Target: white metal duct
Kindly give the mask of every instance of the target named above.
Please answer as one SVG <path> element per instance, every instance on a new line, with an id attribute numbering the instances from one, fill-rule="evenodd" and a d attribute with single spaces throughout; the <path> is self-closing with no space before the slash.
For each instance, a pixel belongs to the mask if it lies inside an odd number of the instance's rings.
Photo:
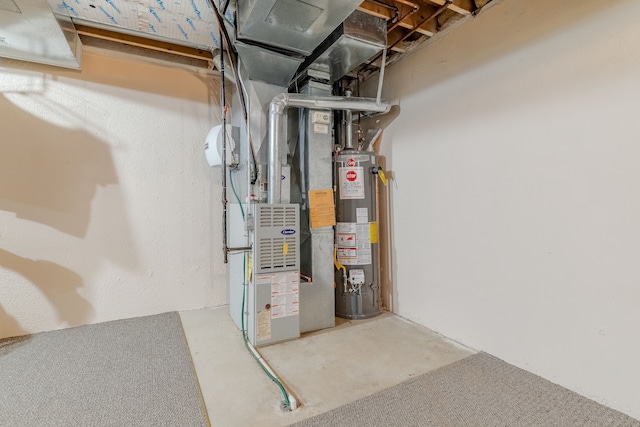
<path id="1" fill-rule="evenodd" d="M 73 26 L 68 20 L 56 18 L 46 0 L 0 0 L 0 56 L 21 60 L 75 69 L 80 69 L 81 61 L 81 44 Z"/>

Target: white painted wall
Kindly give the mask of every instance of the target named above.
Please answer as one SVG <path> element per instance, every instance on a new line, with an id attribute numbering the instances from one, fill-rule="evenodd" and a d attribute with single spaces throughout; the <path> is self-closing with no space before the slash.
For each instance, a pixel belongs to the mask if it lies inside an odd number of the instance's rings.
<path id="1" fill-rule="evenodd" d="M 385 97 L 400 103 L 402 113 L 386 131 L 382 150 L 397 178 L 393 192 L 395 265 L 395 312 L 463 343 L 487 352 L 640 419 L 640 24 L 640 3 L 636 0 L 567 0 L 505 0 L 387 70 Z"/>
<path id="2" fill-rule="evenodd" d="M 0 337 L 178 310 L 225 304 L 228 300 L 226 273 L 221 251 L 220 172 L 207 166 L 203 152 L 204 139 L 210 127 L 219 122 L 218 81 L 192 72 L 132 60 L 85 52 L 82 72 L 78 72 L 8 60 L 0 60 Z"/>

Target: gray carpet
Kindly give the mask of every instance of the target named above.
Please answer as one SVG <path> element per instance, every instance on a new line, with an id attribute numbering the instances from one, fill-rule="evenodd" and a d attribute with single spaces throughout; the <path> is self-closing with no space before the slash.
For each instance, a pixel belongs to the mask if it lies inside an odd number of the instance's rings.
<path id="1" fill-rule="evenodd" d="M 327 426 L 374 427 L 402 426 L 465 427 L 505 426 L 512 427 L 563 427 L 582 426 L 605 427 L 640 427 L 640 422 L 521 369 L 515 367 L 485 353 L 478 353 L 467 358 L 357 401 L 292 425 L 298 427 Z"/>
<path id="2" fill-rule="evenodd" d="M 178 313 L 172 313 L 110 322 L 8 339 L 0 340 L 0 427 L 91 426 L 181 426 L 196 427 L 209 425 L 190 354 Z"/>

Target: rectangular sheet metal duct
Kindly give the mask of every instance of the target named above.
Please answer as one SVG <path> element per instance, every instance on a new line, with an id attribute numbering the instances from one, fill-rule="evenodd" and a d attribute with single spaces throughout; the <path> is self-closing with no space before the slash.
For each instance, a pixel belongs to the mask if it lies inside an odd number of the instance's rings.
<path id="1" fill-rule="evenodd" d="M 0 0 L 0 56 L 15 59 L 74 69 L 80 69 L 81 61 L 81 43 L 75 30 L 70 21 L 55 16 L 46 0 Z"/>
<path id="2" fill-rule="evenodd" d="M 256 46 L 236 41 L 235 46 L 241 58 L 244 67 L 248 74 L 245 76 L 250 79 L 284 87 L 288 86 L 297 69 L 303 61 L 303 57 L 291 56 L 276 52 Z"/>
<path id="3" fill-rule="evenodd" d="M 328 37 L 318 47 L 315 51 L 305 62 L 301 69 L 313 68 L 321 70 L 328 70 L 330 74 L 330 82 L 334 82 L 384 49 L 387 42 L 386 20 L 356 10 Z"/>
<path id="4" fill-rule="evenodd" d="M 348 16 L 357 8 L 362 0 L 245 0 L 238 2 L 238 19 L 237 26 L 238 38 L 266 44 L 274 48 L 292 51 L 307 56 Z"/>

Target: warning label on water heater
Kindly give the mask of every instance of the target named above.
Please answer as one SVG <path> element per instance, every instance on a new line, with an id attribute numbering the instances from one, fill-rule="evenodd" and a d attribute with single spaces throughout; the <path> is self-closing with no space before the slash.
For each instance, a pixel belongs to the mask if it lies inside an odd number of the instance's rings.
<path id="1" fill-rule="evenodd" d="M 341 199 L 365 199 L 364 186 L 364 176 L 363 167 L 340 167 L 338 172 L 339 176 L 339 193 Z"/>
<path id="2" fill-rule="evenodd" d="M 344 265 L 368 265 L 372 263 L 372 255 L 370 233 L 370 227 L 368 223 L 364 224 L 350 223 L 336 223 L 336 232 L 337 248 L 336 255 L 338 262 Z"/>

